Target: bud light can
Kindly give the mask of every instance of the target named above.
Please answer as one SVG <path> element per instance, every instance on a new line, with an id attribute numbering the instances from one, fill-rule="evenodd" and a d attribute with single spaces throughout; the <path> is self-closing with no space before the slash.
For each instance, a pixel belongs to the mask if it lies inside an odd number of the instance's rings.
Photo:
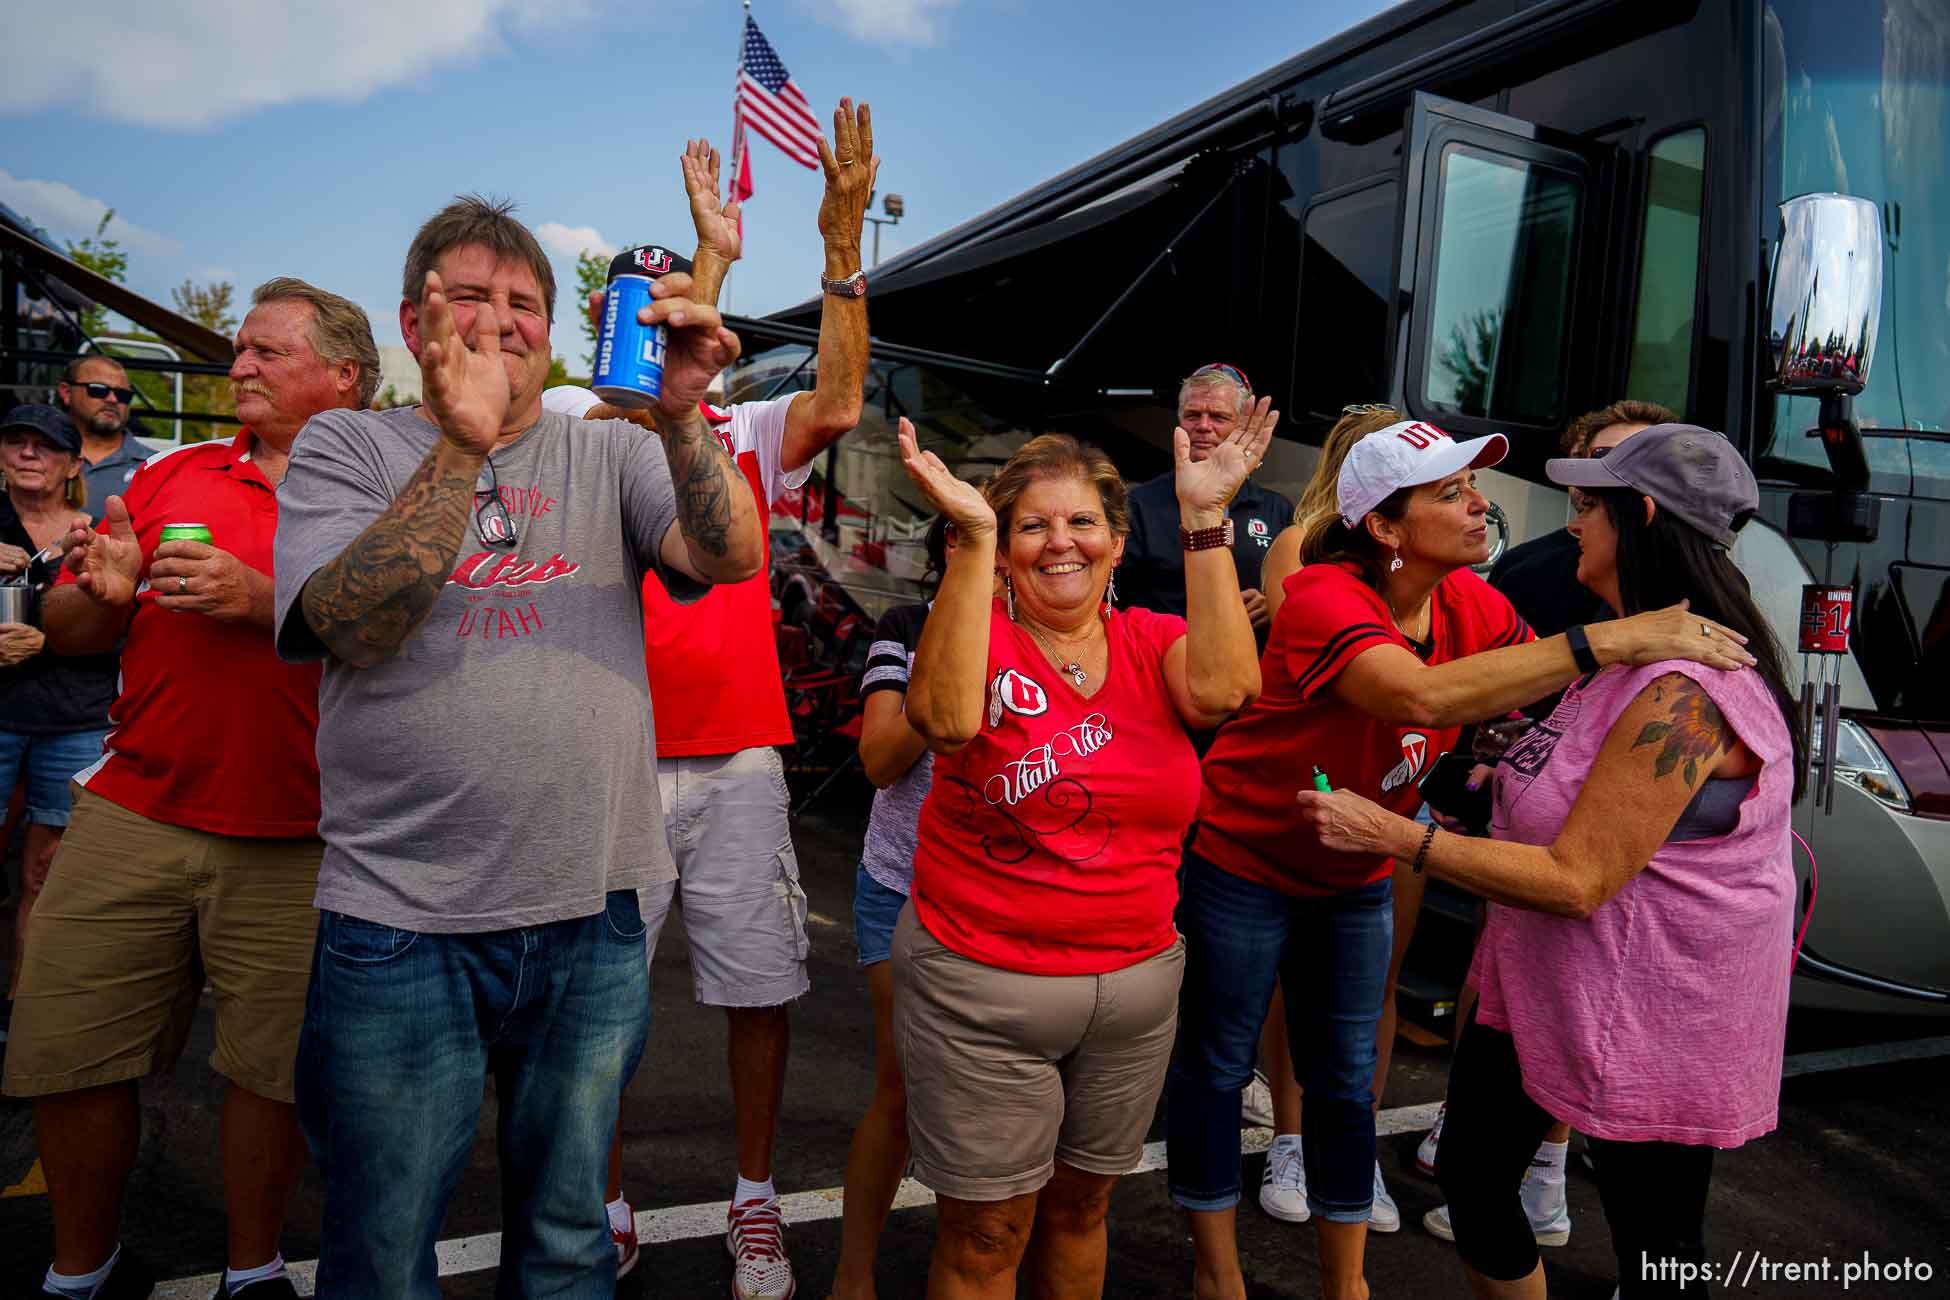
<path id="1" fill-rule="evenodd" d="M 650 282 L 674 270 L 689 271 L 689 261 L 660 246 L 645 245 L 620 252 L 610 264 L 591 384 L 592 389 L 604 402 L 637 410 L 654 406 L 660 394 L 668 330 L 663 324 L 645 326 L 638 321 L 637 312 L 651 303 Z"/>
<path id="2" fill-rule="evenodd" d="M 159 542 L 184 541 L 198 542 L 207 545 L 213 545 L 213 536 L 210 529 L 204 524 L 199 522 L 171 522 L 164 525 L 160 534 Z"/>

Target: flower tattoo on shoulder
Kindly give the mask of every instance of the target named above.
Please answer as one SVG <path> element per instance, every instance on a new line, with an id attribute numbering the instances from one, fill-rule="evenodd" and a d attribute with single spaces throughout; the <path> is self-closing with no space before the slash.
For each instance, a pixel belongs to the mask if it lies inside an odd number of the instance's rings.
<path id="1" fill-rule="evenodd" d="M 1654 777 L 1663 778 L 1678 769 L 1688 788 L 1697 788 L 1701 761 L 1709 761 L 1728 745 L 1728 729 L 1723 716 L 1708 694 L 1691 678 L 1676 675 L 1654 685 L 1654 702 L 1667 704 L 1667 720 L 1645 723 L 1632 747 L 1659 746 L 1654 763 Z"/>

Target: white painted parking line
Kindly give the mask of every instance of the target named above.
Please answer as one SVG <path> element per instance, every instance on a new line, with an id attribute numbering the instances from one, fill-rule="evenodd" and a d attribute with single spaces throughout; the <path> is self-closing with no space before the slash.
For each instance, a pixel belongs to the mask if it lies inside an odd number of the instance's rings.
<path id="1" fill-rule="evenodd" d="M 640 1210 L 634 1216 L 639 1242 L 649 1245 L 717 1236 L 724 1234 L 729 1201 Z M 501 1234 L 497 1232 L 440 1242 L 436 1250 L 441 1277 L 493 1269 L 498 1261 Z M 782 1195 L 781 1208 L 788 1226 L 837 1218 L 842 1215 L 842 1188 L 832 1188 Z M 1377 1118 L 1377 1136 L 1423 1131 L 1433 1124 L 1438 1106 L 1432 1103 L 1382 1111 Z M 215 1273 L 162 1284 L 155 1293 L 159 1300 L 208 1300 L 221 1278 Z M 911 1179 L 902 1180 L 892 1206 L 896 1211 L 933 1205 L 934 1194 Z M 1165 1143 L 1148 1143 L 1134 1174 L 1158 1172 L 1166 1168 Z M 313 1294 L 315 1260 L 289 1265 L 289 1273 L 300 1296 Z M 1247 1154 L 1262 1152 L 1272 1143 L 1272 1130 L 1261 1127 L 1242 1130 L 1242 1151 Z"/>
<path id="2" fill-rule="evenodd" d="M 1785 1059 L 1783 1074 L 1788 1077 L 1950 1055 L 1950 1036 L 1798 1054 Z M 724 1233 L 729 1201 L 637 1211 L 635 1218 L 638 1240 L 645 1245 L 712 1237 Z M 438 1271 L 442 1277 L 483 1271 L 497 1266 L 501 1235 L 497 1232 L 444 1241 L 437 1246 Z M 782 1209 L 788 1225 L 840 1218 L 842 1211 L 842 1188 L 835 1187 L 781 1196 Z M 1377 1116 L 1377 1136 L 1384 1137 L 1427 1130 L 1435 1121 L 1438 1102 L 1383 1110 Z M 220 1274 L 213 1273 L 160 1284 L 154 1295 L 160 1300 L 208 1300 L 220 1280 Z M 897 1210 L 933 1205 L 933 1194 L 909 1178 L 901 1183 L 892 1207 Z M 289 1273 L 299 1296 L 313 1295 L 315 1260 L 289 1264 Z M 1134 1174 L 1159 1172 L 1166 1168 L 1165 1143 L 1148 1143 Z M 1272 1130 L 1258 1127 L 1242 1130 L 1242 1152 L 1253 1155 L 1271 1146 Z"/>

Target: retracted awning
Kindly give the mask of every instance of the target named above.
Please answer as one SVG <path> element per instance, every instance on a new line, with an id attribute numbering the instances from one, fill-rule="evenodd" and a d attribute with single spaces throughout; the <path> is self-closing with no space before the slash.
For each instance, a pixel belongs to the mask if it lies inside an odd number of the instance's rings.
<path id="1" fill-rule="evenodd" d="M 44 277 L 128 318 L 179 349 L 206 362 L 228 366 L 234 354 L 231 339 L 129 290 L 126 286 L 89 270 L 7 223 L 0 221 L 0 253 L 19 262 L 30 277 Z"/>

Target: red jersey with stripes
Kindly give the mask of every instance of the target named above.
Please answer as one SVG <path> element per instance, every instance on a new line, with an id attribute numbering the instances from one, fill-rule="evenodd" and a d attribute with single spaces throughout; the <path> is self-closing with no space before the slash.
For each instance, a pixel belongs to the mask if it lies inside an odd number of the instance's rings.
<path id="1" fill-rule="evenodd" d="M 102 759 L 75 777 L 91 791 L 151 820 L 221 835 L 274 838 L 315 836 L 319 814 L 319 773 L 315 753 L 321 666 L 281 661 L 268 628 L 160 608 L 148 581 L 150 563 L 166 523 L 200 522 L 210 529 L 213 545 L 269 577 L 279 510 L 274 489 L 250 460 L 257 439 L 247 428 L 233 440 L 189 444 L 147 460 L 121 493 L 140 543 L 144 564 L 121 662 L 121 685 Z"/>
<path id="2" fill-rule="evenodd" d="M 793 740 L 773 633 L 769 563 L 746 582 L 713 585 L 703 597 L 686 605 L 672 600 L 654 572 L 645 577 L 643 588 L 646 658 L 659 757 L 730 754 L 754 746 L 790 744 Z M 701 410 L 752 487 L 762 525 L 769 521 L 772 501 L 786 489 L 802 486 L 811 473 L 810 464 L 789 472 L 781 466 L 786 415 L 793 394 L 772 400 L 720 408 L 704 404 Z"/>
<path id="3" fill-rule="evenodd" d="M 1312 767 L 1320 766 L 1335 789 L 1349 789 L 1407 817 L 1422 805 L 1418 784 L 1438 755 L 1455 746 L 1460 727 L 1404 726 L 1375 719 L 1329 689 L 1341 672 L 1360 655 L 1380 645 L 1401 645 L 1433 665 L 1533 639 L 1531 631 L 1505 598 L 1466 568 L 1447 575 L 1432 592 L 1430 641 L 1419 648 L 1397 628 L 1385 600 L 1347 566 L 1324 564 L 1304 567 L 1285 581 L 1285 597 L 1262 656 L 1262 694 L 1252 706 L 1221 729 L 1203 764 L 1196 853 L 1231 873 L 1293 895 L 1336 895 L 1389 876 L 1393 862 L 1378 855 L 1340 853 L 1323 847 L 1297 816 L 1294 795 L 1312 787 Z"/>
<path id="4" fill-rule="evenodd" d="M 1176 940 L 1172 919 L 1183 838 L 1196 806 L 1198 758 L 1163 681 L 1163 660 L 1171 645 L 1185 635 L 1184 619 L 1139 608 L 1108 613 L 1109 668 L 1103 687 L 1086 699 L 997 601 L 992 612 L 983 727 L 961 751 L 935 757 L 933 785 L 921 812 L 912 896 L 918 917 L 940 943 L 965 957 L 994 967 L 1043 975 L 1100 974 L 1128 967 L 1168 948 Z"/>

